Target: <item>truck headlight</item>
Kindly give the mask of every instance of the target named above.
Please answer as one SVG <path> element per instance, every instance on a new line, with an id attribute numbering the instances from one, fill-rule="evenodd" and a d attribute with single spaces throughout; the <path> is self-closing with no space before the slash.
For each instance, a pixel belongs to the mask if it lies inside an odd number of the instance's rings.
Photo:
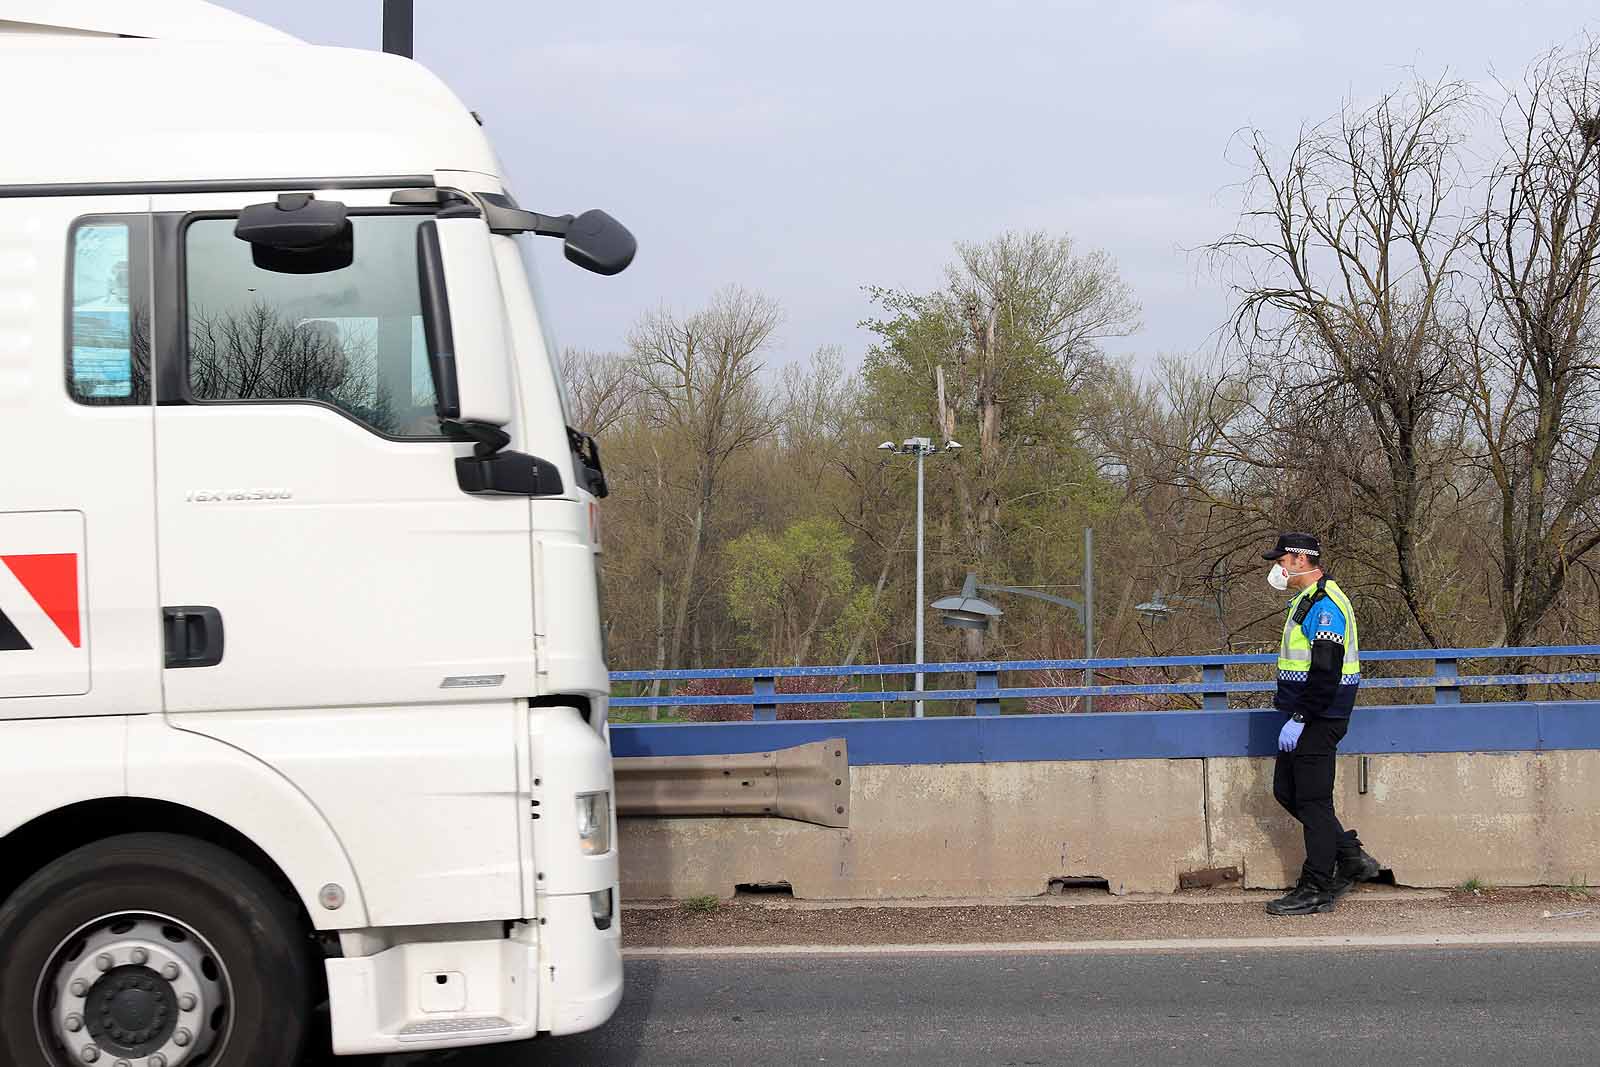
<path id="1" fill-rule="evenodd" d="M 577 794 L 576 800 L 577 828 L 580 846 L 584 854 L 599 855 L 610 851 L 610 799 L 608 791 Z"/>

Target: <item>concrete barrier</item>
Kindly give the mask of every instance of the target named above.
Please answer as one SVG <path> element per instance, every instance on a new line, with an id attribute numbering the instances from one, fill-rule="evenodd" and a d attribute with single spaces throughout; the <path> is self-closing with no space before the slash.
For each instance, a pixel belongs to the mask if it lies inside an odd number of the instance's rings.
<path id="1" fill-rule="evenodd" d="M 1405 886 L 1448 887 L 1473 879 L 1504 886 L 1587 884 L 1600 879 L 1600 750 L 1572 750 L 1522 753 L 1429 753 L 1340 757 L 1334 803 L 1345 825 L 1358 828 L 1368 848 Z M 1278 888 L 1294 882 L 1304 853 L 1299 830 L 1271 797 L 1273 760 L 1261 758 L 1215 758 L 1207 760 L 1208 847 L 1215 864 L 1240 867 L 1246 886 Z M 1366 793 L 1362 792 L 1361 760 L 1367 760 Z"/>
<path id="2" fill-rule="evenodd" d="M 1172 890 L 1180 872 L 1205 866 L 1206 835 L 1202 760 L 1140 760 L 855 766 L 850 771 L 850 828 L 832 829 L 772 818 L 632 818 L 619 820 L 624 896 L 636 899 L 731 894 L 738 884 L 789 883 L 796 898 L 865 899 L 983 895 L 1021 897 L 1043 894 L 1052 878 L 1103 878 L 1116 893 Z"/>
<path id="3" fill-rule="evenodd" d="M 850 828 L 833 829 L 773 818 L 631 818 L 620 820 L 624 896 L 636 899 L 731 894 L 738 884 L 788 883 L 797 898 L 864 899 L 969 896 L 1026 897 L 1044 893 L 1052 878 L 1104 878 L 1114 893 L 1172 891 L 1183 872 L 1237 866 L 1247 886 L 1278 888 L 1292 883 L 1302 857 L 1299 828 L 1271 799 L 1272 758 L 1260 757 L 858 765 L 850 770 Z M 1339 811 L 1403 885 L 1452 886 L 1471 878 L 1506 886 L 1600 881 L 1600 749 L 1535 752 L 1397 754 L 1341 757 L 1336 801 Z M 1361 791 L 1361 759 L 1367 758 L 1366 792 Z"/>

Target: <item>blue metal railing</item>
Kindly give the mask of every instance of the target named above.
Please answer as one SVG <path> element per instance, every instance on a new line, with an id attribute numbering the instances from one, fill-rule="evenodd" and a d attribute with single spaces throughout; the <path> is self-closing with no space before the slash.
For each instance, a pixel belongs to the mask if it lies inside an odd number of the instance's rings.
<path id="1" fill-rule="evenodd" d="M 1227 711 L 1232 693 L 1272 693 L 1275 681 L 1227 681 L 1227 667 L 1277 663 L 1273 654 L 1096 659 L 1000 661 L 878 665 L 767 667 L 612 672 L 612 683 L 665 682 L 723 679 L 748 679 L 752 692 L 740 694 L 692 695 L 663 694 L 612 697 L 612 707 L 752 706 L 754 720 L 776 720 L 779 705 L 972 701 L 977 715 L 999 715 L 1002 699 L 1185 695 L 1199 695 L 1202 711 Z M 1463 688 L 1538 685 L 1571 685 L 1600 682 L 1600 671 L 1461 675 L 1459 668 L 1462 660 L 1537 660 L 1579 657 L 1600 658 L 1600 645 L 1362 651 L 1362 663 L 1433 661 L 1431 676 L 1389 677 L 1363 676 L 1362 689 L 1433 689 L 1433 704 L 1460 705 Z M 963 689 L 778 693 L 778 679 L 802 677 L 863 677 L 920 674 L 971 673 L 975 686 Z M 1110 670 L 1133 668 L 1200 668 L 1199 682 L 1151 683 L 1078 686 L 1001 686 L 1001 675 L 1016 672 Z"/>

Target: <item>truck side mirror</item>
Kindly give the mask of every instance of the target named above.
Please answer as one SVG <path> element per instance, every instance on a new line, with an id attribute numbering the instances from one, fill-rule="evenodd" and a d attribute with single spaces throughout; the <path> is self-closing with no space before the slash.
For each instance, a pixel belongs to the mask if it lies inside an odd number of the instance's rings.
<path id="1" fill-rule="evenodd" d="M 477 195 L 483 206 L 488 227 L 492 233 L 503 235 L 529 233 L 563 239 L 565 256 L 571 262 L 589 271 L 608 276 L 618 274 L 630 265 L 637 251 L 637 241 L 629 230 L 606 212 L 597 209 L 587 211 L 575 217 L 571 215 L 549 216 L 516 207 L 507 194 L 484 193 Z"/>
<path id="2" fill-rule="evenodd" d="M 629 266 L 637 252 L 637 242 L 629 230 L 604 211 L 596 209 L 583 212 L 569 224 L 564 240 L 564 254 L 569 261 L 591 272 L 607 276 L 618 274 Z"/>
<path id="3" fill-rule="evenodd" d="M 436 397 L 435 411 L 439 418 L 487 428 L 504 426 L 512 420 L 508 345 L 503 318 L 503 302 L 487 228 L 475 212 L 451 218 L 448 211 L 418 226 L 418 271 L 425 340 Z"/>

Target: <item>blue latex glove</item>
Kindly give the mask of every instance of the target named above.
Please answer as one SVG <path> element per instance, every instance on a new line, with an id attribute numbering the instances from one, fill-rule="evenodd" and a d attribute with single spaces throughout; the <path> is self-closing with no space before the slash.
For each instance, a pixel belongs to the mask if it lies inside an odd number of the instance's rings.
<path id="1" fill-rule="evenodd" d="M 1279 735 L 1278 746 L 1281 752 L 1292 752 L 1296 747 L 1304 728 L 1304 723 L 1291 718 L 1284 725 Z"/>

